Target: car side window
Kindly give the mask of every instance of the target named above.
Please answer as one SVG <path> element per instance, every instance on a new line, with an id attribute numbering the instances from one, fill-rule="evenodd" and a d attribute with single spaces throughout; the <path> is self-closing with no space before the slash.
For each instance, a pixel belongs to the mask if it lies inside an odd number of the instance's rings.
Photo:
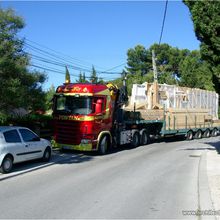
<path id="1" fill-rule="evenodd" d="M 20 136 L 19 135 L 17 131 L 18 130 L 9 130 L 11 131 L 7 131 L 3 133 L 5 140 L 7 143 L 17 143 L 21 142 Z"/>
<path id="2" fill-rule="evenodd" d="M 32 132 L 26 129 L 19 129 L 19 131 L 22 137 L 25 142 L 35 141 L 39 141 L 40 140 L 39 137 Z"/>

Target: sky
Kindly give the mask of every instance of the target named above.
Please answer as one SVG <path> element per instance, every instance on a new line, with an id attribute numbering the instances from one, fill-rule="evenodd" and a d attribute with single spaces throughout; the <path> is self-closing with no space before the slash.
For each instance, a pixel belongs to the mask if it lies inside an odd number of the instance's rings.
<path id="1" fill-rule="evenodd" d="M 21 16 L 25 22 L 25 27 L 19 33 L 19 37 L 24 38 L 26 43 L 24 49 L 32 56 L 30 68 L 42 71 L 47 74 L 47 80 L 44 86 L 44 90 L 48 90 L 52 84 L 56 87 L 64 83 L 65 73 L 65 65 L 67 65 L 70 73 L 72 82 L 77 81 L 80 70 L 86 72 L 86 76 L 89 76 L 93 64 L 99 76 L 105 80 L 110 80 L 119 77 L 126 63 L 127 57 L 127 50 L 134 47 L 139 44 L 147 48 L 159 41 L 164 13 L 165 1 L 0 1 L 0 8 L 13 8 L 17 15 Z M 161 43 L 167 43 L 174 47 L 192 50 L 199 49 L 199 42 L 196 38 L 189 10 L 181 1 L 173 1 L 169 0 L 167 10 L 165 24 Z M 106 71 L 110 73 L 101 73 Z"/>

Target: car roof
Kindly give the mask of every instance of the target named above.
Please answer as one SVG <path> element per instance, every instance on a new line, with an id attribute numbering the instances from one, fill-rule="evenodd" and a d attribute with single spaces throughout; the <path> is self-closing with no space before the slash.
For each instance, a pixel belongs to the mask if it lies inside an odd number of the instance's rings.
<path id="1" fill-rule="evenodd" d="M 8 131 L 9 130 L 16 129 L 25 128 L 26 130 L 26 127 L 14 126 L 0 126 L 0 132 Z"/>

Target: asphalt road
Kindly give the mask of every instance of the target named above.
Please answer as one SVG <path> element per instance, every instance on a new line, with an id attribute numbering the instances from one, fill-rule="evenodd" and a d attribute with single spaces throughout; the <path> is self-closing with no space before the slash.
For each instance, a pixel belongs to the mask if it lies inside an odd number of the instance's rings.
<path id="1" fill-rule="evenodd" d="M 39 161 L 16 166 L 14 172 L 9 175 L 0 175 L 0 218 L 21 219 L 46 219 L 91 218 L 89 219 L 106 218 L 121 218 L 125 219 L 150 218 L 179 218 L 203 219 L 203 216 L 195 216 L 185 215 L 185 211 L 208 210 L 213 208 L 210 197 L 206 169 L 206 152 L 211 149 L 212 144 L 218 140 L 218 138 L 213 138 L 189 141 L 175 141 L 171 142 L 163 141 L 134 149 L 125 149 L 103 156 L 96 156 L 95 154 L 67 153 L 59 155 L 55 153 L 52 162 L 47 164 L 43 164 Z"/>

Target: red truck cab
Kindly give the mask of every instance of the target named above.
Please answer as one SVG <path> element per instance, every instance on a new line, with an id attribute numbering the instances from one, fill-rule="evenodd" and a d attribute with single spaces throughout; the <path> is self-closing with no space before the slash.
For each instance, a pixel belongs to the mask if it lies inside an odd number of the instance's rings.
<path id="1" fill-rule="evenodd" d="M 112 141 L 111 133 L 114 102 L 114 97 L 109 89 L 109 85 L 84 83 L 67 83 L 58 87 L 55 94 L 54 99 L 53 118 L 54 116 L 54 140 L 56 146 L 62 149 L 70 149 L 84 151 L 98 151 L 102 154 L 105 154 L 107 149 Z"/>

